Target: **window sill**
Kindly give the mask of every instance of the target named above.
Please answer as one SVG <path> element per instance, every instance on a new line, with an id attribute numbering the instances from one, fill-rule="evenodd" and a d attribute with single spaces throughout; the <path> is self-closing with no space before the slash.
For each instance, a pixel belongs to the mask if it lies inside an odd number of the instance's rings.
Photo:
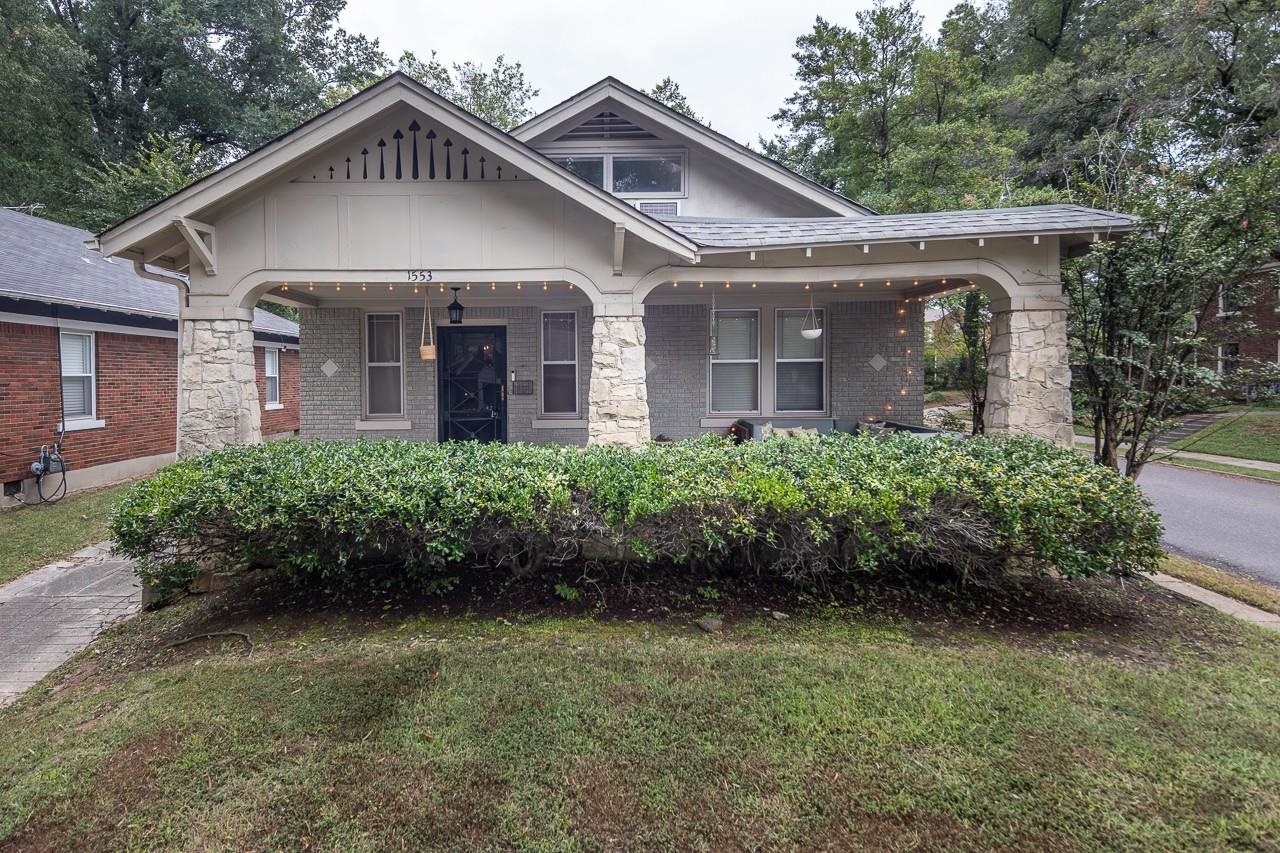
<path id="1" fill-rule="evenodd" d="M 354 427 L 357 431 L 402 431 L 412 429 L 412 422 L 406 419 L 373 419 L 369 420 L 356 420 Z"/>
<path id="2" fill-rule="evenodd" d="M 577 418 L 556 418 L 544 417 L 542 418 L 535 418 L 532 423 L 532 429 L 584 429 L 588 428 L 588 420 Z"/>
<path id="3" fill-rule="evenodd" d="M 264 409 L 267 411 L 275 411 L 282 410 L 286 407 L 281 403 L 275 402 L 269 402 L 264 405 Z"/>
<path id="4" fill-rule="evenodd" d="M 106 421 L 97 419 L 74 419 L 61 424 L 62 431 L 69 432 L 106 428 Z"/>

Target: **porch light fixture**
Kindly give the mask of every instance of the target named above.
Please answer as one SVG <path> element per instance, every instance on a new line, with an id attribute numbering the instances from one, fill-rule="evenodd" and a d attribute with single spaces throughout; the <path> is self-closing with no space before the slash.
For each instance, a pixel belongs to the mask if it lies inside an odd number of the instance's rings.
<path id="1" fill-rule="evenodd" d="M 457 295 L 461 288 L 455 287 L 450 287 L 454 294 L 453 300 L 447 307 L 450 324 L 455 325 L 463 324 L 464 307 L 458 300 Z"/>

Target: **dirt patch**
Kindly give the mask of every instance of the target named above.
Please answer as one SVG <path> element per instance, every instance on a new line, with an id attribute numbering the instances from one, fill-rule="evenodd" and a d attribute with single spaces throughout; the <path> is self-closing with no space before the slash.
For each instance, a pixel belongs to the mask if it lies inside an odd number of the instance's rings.
<path id="1" fill-rule="evenodd" d="M 0 844 L 0 851 L 79 851 L 116 850 L 124 846 L 117 837 L 123 816 L 156 799 L 161 793 L 158 781 L 162 766 L 178 754 L 182 743 L 182 736 L 170 731 L 156 731 L 131 741 L 107 756 L 87 789 L 93 792 L 89 797 L 79 797 L 73 803 L 61 802 L 33 814 L 24 827 Z"/>

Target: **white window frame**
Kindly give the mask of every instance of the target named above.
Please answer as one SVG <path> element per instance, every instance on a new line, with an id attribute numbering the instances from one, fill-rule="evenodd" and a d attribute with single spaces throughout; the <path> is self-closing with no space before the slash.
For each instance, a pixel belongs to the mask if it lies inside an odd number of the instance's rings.
<path id="1" fill-rule="evenodd" d="M 63 429 L 70 431 L 100 427 L 106 425 L 97 418 L 97 386 L 96 333 L 92 331 L 72 328 L 59 330 L 58 342 L 59 364 L 59 412 L 63 419 Z M 89 373 L 84 374 L 67 374 L 61 357 L 63 338 L 70 336 L 88 338 Z M 68 418 L 63 415 L 65 405 L 64 378 L 89 378 L 89 410 L 87 414 L 79 415 Z"/>
<path id="2" fill-rule="evenodd" d="M 1241 357 L 1240 352 L 1239 343 L 1234 341 L 1217 345 L 1217 371 L 1219 375 L 1223 376 L 1227 375 L 1225 368 L 1226 363 L 1228 359 L 1224 352 L 1227 345 L 1234 345 L 1236 348 L 1236 353 L 1234 359 L 1238 370 Z"/>
<path id="3" fill-rule="evenodd" d="M 404 311 L 367 311 L 362 315 L 361 326 L 361 360 L 363 364 L 362 377 L 363 414 L 365 419 L 372 421 L 383 420 L 399 420 L 405 418 L 406 388 L 406 377 L 404 344 L 405 340 Z M 394 367 L 399 368 L 400 382 L 399 412 L 393 413 L 370 413 L 369 408 L 369 368 L 374 367 Z M 398 348 L 399 360 L 395 362 L 368 362 L 368 338 L 370 317 L 394 316 L 398 318 L 399 344 Z"/>
<path id="4" fill-rule="evenodd" d="M 763 401 L 762 386 L 762 313 L 759 307 L 729 307 L 713 309 L 709 317 L 709 324 L 704 342 L 707 352 L 707 412 L 714 416 L 761 415 L 761 405 Z M 714 357 L 710 352 L 710 335 L 716 321 L 715 315 L 722 312 L 753 312 L 756 316 L 756 359 L 725 359 Z M 753 410 L 742 410 L 734 411 L 718 410 L 714 408 L 714 364 L 742 364 L 745 363 L 756 364 L 756 387 L 757 407 Z"/>
<path id="5" fill-rule="evenodd" d="M 814 307 L 815 313 L 819 313 L 822 319 L 821 326 L 823 333 L 820 338 L 822 358 L 782 358 L 780 341 L 782 326 L 780 320 L 782 312 L 809 311 L 807 305 L 798 307 L 775 307 L 772 348 L 774 366 L 773 375 L 774 389 L 773 410 L 778 415 L 825 415 L 830 409 L 829 395 L 828 338 L 826 332 L 827 316 L 826 307 Z M 778 407 L 778 374 L 777 365 L 785 363 L 813 363 L 819 361 L 822 365 L 822 397 L 823 407 L 815 410 L 799 409 L 786 411 Z"/>
<path id="6" fill-rule="evenodd" d="M 603 160 L 603 189 L 618 198 L 644 200 L 679 199 L 688 198 L 688 150 L 683 148 L 672 149 L 650 148 L 641 148 L 609 151 L 593 150 L 572 151 L 568 150 L 556 150 L 546 152 L 548 157 L 563 167 L 559 161 L 566 159 L 592 159 L 599 158 Z M 658 157 L 679 160 L 681 184 L 679 191 L 614 193 L 613 188 L 614 159 L 649 159 Z"/>
<path id="7" fill-rule="evenodd" d="M 1228 310 L 1226 297 L 1228 288 L 1224 287 L 1219 291 L 1218 308 L 1218 316 L 1222 317 L 1239 315 L 1242 310 L 1238 307 Z"/>
<path id="8" fill-rule="evenodd" d="M 550 419 L 579 419 L 581 415 L 581 395 L 580 390 L 581 377 L 579 364 L 581 347 L 579 338 L 580 330 L 578 313 L 576 309 L 567 310 L 548 310 L 540 312 L 539 325 L 539 417 Z M 545 406 L 546 366 L 572 364 L 574 368 L 574 410 L 570 412 L 547 412 Z M 574 359 L 570 361 L 546 361 L 545 356 L 545 323 L 548 315 L 569 315 L 573 317 L 573 335 Z"/>
<path id="9" fill-rule="evenodd" d="M 264 348 L 264 376 L 265 380 L 275 379 L 275 397 L 271 397 L 269 390 L 271 386 L 269 381 L 265 382 L 264 394 L 265 408 L 269 410 L 278 410 L 284 408 L 281 398 L 280 375 L 280 357 L 281 349 L 269 346 Z M 271 371 L 271 363 L 274 356 L 275 372 Z"/>

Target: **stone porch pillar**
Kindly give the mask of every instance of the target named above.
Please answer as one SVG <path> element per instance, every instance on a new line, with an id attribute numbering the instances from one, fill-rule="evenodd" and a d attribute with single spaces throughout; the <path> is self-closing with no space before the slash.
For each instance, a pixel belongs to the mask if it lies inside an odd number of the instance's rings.
<path id="1" fill-rule="evenodd" d="M 192 319 L 183 321 L 178 432 L 178 453 L 180 457 L 196 455 L 228 445 L 258 443 L 262 437 L 251 321 L 238 319 Z"/>
<path id="2" fill-rule="evenodd" d="M 588 440 L 590 444 L 607 444 L 634 448 L 644 446 L 651 438 L 650 414 L 647 399 L 646 373 L 645 332 L 642 316 L 636 314 L 616 315 L 596 314 L 593 324 L 592 362 L 588 414 Z"/>
<path id="3" fill-rule="evenodd" d="M 993 311 L 985 419 L 987 432 L 1027 434 L 1070 447 L 1073 439 L 1069 357 L 1065 298 L 1027 298 L 992 300 Z"/>

